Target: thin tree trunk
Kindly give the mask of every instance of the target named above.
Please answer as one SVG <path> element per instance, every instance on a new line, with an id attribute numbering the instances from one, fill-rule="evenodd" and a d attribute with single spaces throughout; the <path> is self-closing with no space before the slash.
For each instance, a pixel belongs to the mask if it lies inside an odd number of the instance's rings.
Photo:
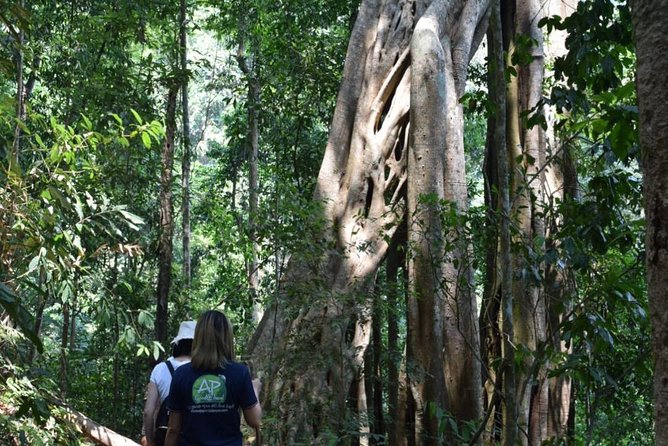
<path id="1" fill-rule="evenodd" d="M 14 138 L 8 162 L 9 170 L 13 170 L 14 166 L 20 169 L 19 160 L 21 149 L 21 128 L 20 123 L 25 121 L 25 98 L 24 75 L 24 47 L 23 49 L 25 34 L 23 28 L 18 30 L 18 38 L 16 42 L 16 62 L 17 84 L 17 123 L 14 130 Z M 20 0 L 20 7 L 24 9 L 24 0 Z"/>
<path id="2" fill-rule="evenodd" d="M 182 105 L 182 142 L 183 146 L 182 163 L 182 236 L 183 258 L 183 272 L 186 288 L 189 289 L 191 281 L 191 253 L 190 246 L 191 234 L 190 211 L 190 187 L 191 165 L 190 126 L 189 120 L 188 91 L 187 56 L 187 9 L 186 0 L 181 0 L 180 5 L 180 55 L 181 73 L 182 79 L 181 83 Z"/>
<path id="3" fill-rule="evenodd" d="M 239 44 L 237 59 L 239 65 L 246 78 L 248 92 L 247 96 L 248 118 L 248 151 L 249 173 L 249 199 L 248 232 L 251 249 L 250 258 L 247 263 L 249 294 L 252 307 L 252 314 L 253 320 L 257 325 L 262 318 L 263 310 L 258 293 L 260 277 L 258 258 L 259 247 L 257 239 L 257 223 L 259 204 L 259 188 L 258 165 L 259 141 L 258 113 L 260 104 L 260 85 L 255 58 L 258 58 L 257 51 L 253 46 L 252 65 L 245 54 L 245 42 L 242 37 Z M 246 32 L 243 28 L 241 32 Z"/>
<path id="4" fill-rule="evenodd" d="M 48 303 L 49 291 L 49 287 L 46 281 L 46 272 L 41 268 L 39 275 L 40 290 L 42 291 L 38 296 L 37 306 L 35 312 L 35 320 L 33 328 L 33 332 L 37 338 L 41 338 L 41 331 L 45 309 Z M 35 345 L 31 343 L 30 346 L 27 360 L 28 364 L 32 364 L 36 350 Z"/>
<path id="5" fill-rule="evenodd" d="M 61 333 L 60 363 L 60 394 L 61 398 L 65 399 L 68 391 L 68 374 L 67 351 L 69 330 L 70 314 L 70 305 L 67 303 L 63 303 L 63 323 Z"/>
<path id="6" fill-rule="evenodd" d="M 258 78 L 254 76 L 249 85 L 249 133 L 250 137 L 249 170 L 249 238 L 251 245 L 251 256 L 249 266 L 249 285 L 252 307 L 252 312 L 253 320 L 257 325 L 261 319 L 263 314 L 263 310 L 259 294 L 260 271 L 258 259 L 259 245 L 257 238 L 257 224 L 259 205 L 259 187 L 258 164 L 259 142 L 258 115 L 258 109 L 260 101 L 260 86 Z"/>
<path id="7" fill-rule="evenodd" d="M 385 389 L 382 370 L 382 357 L 384 353 L 381 328 L 383 321 L 382 316 L 384 312 L 379 301 L 379 297 L 375 294 L 374 301 L 374 306 L 371 331 L 372 336 L 371 345 L 372 345 L 371 354 L 367 356 L 368 371 L 370 370 L 368 382 L 371 388 L 369 394 L 372 405 L 372 410 L 368 413 L 372 414 L 370 422 L 372 436 L 370 440 L 370 444 L 379 444 L 386 433 L 384 414 L 383 396 Z"/>
<path id="8" fill-rule="evenodd" d="M 668 169 L 668 94 L 668 58 L 662 56 L 668 49 L 668 0 L 633 0 L 632 5 L 632 14 L 635 36 L 637 59 L 637 70 L 636 81 L 639 109 L 639 123 L 645 198 L 647 283 L 651 326 L 652 345 L 654 356 L 654 412 L 655 440 L 657 445 L 668 444 L 668 390 L 668 288 L 668 275 L 665 268 L 668 263 L 668 185 L 666 173 Z"/>
<path id="9" fill-rule="evenodd" d="M 121 360 L 119 351 L 118 349 L 114 349 L 112 360 L 112 381 L 113 395 L 111 403 L 111 424 L 115 429 L 119 425 L 120 419 L 120 410 L 121 406 L 120 395 L 120 364 Z M 113 342 L 115 346 L 120 338 L 120 328 L 118 318 L 118 314 L 115 313 L 113 323 Z M 115 268 L 118 267 L 117 262 L 115 262 Z"/>
<path id="10" fill-rule="evenodd" d="M 371 311 L 372 299 L 367 299 L 366 304 L 359 311 L 359 318 L 355 324 L 355 330 L 352 344 L 354 353 L 354 362 L 358 371 L 358 375 L 355 379 L 357 385 L 355 391 L 357 398 L 356 412 L 358 419 L 358 434 L 360 446 L 368 446 L 370 430 L 368 412 L 368 402 L 366 385 L 368 370 L 364 368 L 366 353 L 371 339 L 372 323 L 372 316 Z"/>
<path id="11" fill-rule="evenodd" d="M 389 290 L 387 299 L 388 365 L 388 419 L 392 421 L 388 431 L 388 446 L 396 446 L 400 444 L 398 439 L 405 439 L 405 407 L 399 403 L 399 395 L 406 392 L 406 382 L 400 378 L 400 370 L 402 351 L 399 347 L 399 318 L 404 315 L 399 313 L 399 298 L 405 299 L 405 294 L 400 294 L 400 289 L 403 289 L 404 275 L 399 276 L 400 268 L 405 274 L 405 250 L 397 247 L 405 245 L 406 231 L 404 222 L 402 222 L 389 249 L 386 264 L 387 281 Z"/>
<path id="12" fill-rule="evenodd" d="M 396 415 L 394 419 L 395 423 L 394 430 L 395 430 L 394 439 L 395 444 L 399 446 L 411 446 L 416 444 L 415 440 L 416 434 L 415 406 L 409 386 L 406 370 L 406 361 L 404 359 L 399 370 L 397 385 L 398 389 Z M 404 354 L 404 358 L 407 356 Z"/>
<path id="13" fill-rule="evenodd" d="M 171 283 L 171 268 L 173 255 L 172 250 L 173 242 L 172 193 L 171 189 L 174 154 L 175 119 L 176 101 L 179 86 L 173 85 L 169 89 L 167 99 L 166 122 L 166 133 L 161 156 L 160 203 L 160 235 L 158 249 L 158 259 L 159 269 L 157 287 L 156 334 L 156 340 L 166 346 L 167 340 L 168 300 Z"/>

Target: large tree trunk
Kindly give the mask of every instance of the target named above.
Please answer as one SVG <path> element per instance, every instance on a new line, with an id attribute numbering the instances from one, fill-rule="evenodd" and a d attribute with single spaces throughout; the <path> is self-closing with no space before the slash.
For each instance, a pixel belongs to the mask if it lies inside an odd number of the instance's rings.
<path id="1" fill-rule="evenodd" d="M 411 189 L 412 200 L 431 193 L 450 202 L 458 212 L 466 211 L 466 191 L 463 165 L 462 110 L 457 101 L 464 91 L 467 66 L 484 33 L 489 1 L 367 1 L 362 2 L 352 34 L 329 139 L 313 197 L 322 204 L 323 229 L 313 237 L 328 248 L 322 257 L 310 263 L 304 256 L 292 259 L 277 301 L 266 311 L 249 348 L 255 368 L 265 381 L 265 410 L 274 411 L 280 425 L 279 438 L 268 440 L 274 444 L 323 439 L 329 431 L 342 435 L 348 389 L 357 373 L 354 348 L 350 345 L 351 322 L 357 320 L 355 295 L 368 287 L 406 210 L 407 152 L 413 150 L 409 137 L 419 145 L 413 172 L 420 176 L 420 156 L 428 156 L 441 166 L 429 173 L 440 179 L 436 184 L 416 178 Z M 471 320 L 476 311 L 470 290 L 467 243 L 458 239 L 454 250 L 444 250 L 435 264 L 428 264 L 417 255 L 420 274 L 443 274 L 442 287 L 434 280 L 421 291 L 428 302 L 412 316 L 410 330 L 430 333 L 444 351 L 429 359 L 422 351 L 413 357 L 417 368 L 435 374 L 413 374 L 410 379 L 421 410 L 427 405 L 446 411 L 462 422 L 479 416 L 480 381 L 474 371 L 478 333 Z M 455 228 L 441 227 L 434 210 L 428 210 L 427 234 L 447 233 L 454 240 Z M 435 443 L 436 419 L 425 412 L 423 439 L 424 443 Z M 418 97 L 422 84 L 441 96 L 440 102 L 431 103 L 431 98 Z M 411 110 L 413 98 L 420 101 L 419 116 Z M 422 349 L 414 335 L 411 355 Z M 422 229 L 413 227 L 414 240 Z M 420 123 L 411 130 L 413 118 Z M 417 66 L 419 77 L 411 72 Z"/>
<path id="2" fill-rule="evenodd" d="M 156 333 L 156 340 L 166 346 L 167 340 L 168 300 L 171 283 L 171 273 L 173 240 L 172 239 L 173 231 L 172 178 L 174 151 L 174 139 L 176 123 L 175 119 L 176 101 L 179 86 L 173 85 L 169 89 L 167 99 L 166 124 L 166 131 L 161 158 L 162 166 L 160 184 L 160 235 L 158 249 L 158 258 L 159 268 L 157 286 Z"/>
<path id="3" fill-rule="evenodd" d="M 637 88 L 640 124 L 640 136 L 644 181 L 646 229 L 646 260 L 648 293 L 654 357 L 654 404 L 655 438 L 657 446 L 668 444 L 668 391 L 668 275 L 665 268 L 668 263 L 668 183 L 666 173 L 668 169 L 668 86 L 668 59 L 664 56 L 668 48 L 668 0 L 634 0 L 632 4 L 637 60 Z"/>
<path id="4" fill-rule="evenodd" d="M 408 363 L 410 385 L 415 387 L 417 409 L 422 421 L 423 432 L 419 433 L 423 443 L 430 444 L 440 440 L 442 419 L 438 413 L 445 411 L 457 421 L 475 420 L 480 416 L 481 400 L 481 385 L 478 360 L 478 332 L 474 320 L 477 313 L 473 296 L 467 243 L 459 228 L 443 226 L 442 220 L 452 205 L 457 215 L 468 210 L 463 145 L 463 112 L 458 100 L 464 93 L 459 64 L 468 64 L 469 53 L 462 61 L 453 49 L 463 44 L 465 52 L 470 50 L 471 42 L 459 42 L 457 32 L 446 32 L 442 18 L 448 15 L 445 3 L 434 2 L 417 23 L 411 41 L 412 74 L 410 89 L 410 141 L 407 174 L 409 263 Z M 483 14 L 478 3 L 472 2 L 461 13 L 466 27 L 468 20 L 477 19 Z M 446 427 L 446 437 L 451 443 L 455 439 Z"/>

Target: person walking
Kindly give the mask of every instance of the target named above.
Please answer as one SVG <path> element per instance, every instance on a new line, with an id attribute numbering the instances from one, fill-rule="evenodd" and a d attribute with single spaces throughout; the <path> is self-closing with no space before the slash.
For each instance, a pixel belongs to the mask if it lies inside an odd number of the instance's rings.
<path id="1" fill-rule="evenodd" d="M 196 324 L 191 362 L 181 367 L 175 371 L 169 394 L 168 405 L 170 415 L 166 441 L 167 446 L 205 445 L 210 446 L 242 446 L 243 440 L 240 425 L 240 410 L 248 425 L 256 430 L 258 434 L 262 415 L 261 409 L 248 367 L 235 361 L 233 333 L 233 328 L 227 317 L 221 311 L 211 310 L 201 315 Z"/>
<path id="2" fill-rule="evenodd" d="M 191 360 L 191 353 L 196 321 L 184 321 L 180 323 L 178 332 L 171 343 L 172 349 L 171 356 L 165 361 L 156 364 L 151 373 L 146 393 L 146 399 L 143 414 L 143 435 L 141 444 L 145 446 L 164 446 L 167 429 L 167 415 L 166 400 L 168 396 L 174 371 Z"/>

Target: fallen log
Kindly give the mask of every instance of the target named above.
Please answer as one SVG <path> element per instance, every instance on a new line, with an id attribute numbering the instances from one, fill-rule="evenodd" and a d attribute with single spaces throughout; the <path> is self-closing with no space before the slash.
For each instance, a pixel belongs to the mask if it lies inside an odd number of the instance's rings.
<path id="1" fill-rule="evenodd" d="M 80 412 L 68 407 L 63 407 L 64 415 L 63 419 L 73 424 L 85 436 L 97 444 L 107 446 L 140 446 L 139 444 L 128 438 L 121 435 L 110 429 L 95 422 Z"/>

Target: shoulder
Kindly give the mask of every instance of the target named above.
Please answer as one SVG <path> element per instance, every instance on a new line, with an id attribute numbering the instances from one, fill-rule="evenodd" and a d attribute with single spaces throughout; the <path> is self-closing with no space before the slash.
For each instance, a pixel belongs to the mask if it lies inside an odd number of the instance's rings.
<path id="1" fill-rule="evenodd" d="M 250 377 L 250 372 L 248 367 L 244 364 L 236 362 L 229 362 L 225 367 L 229 372 L 230 373 L 238 375 L 249 375 Z"/>
<path id="2" fill-rule="evenodd" d="M 150 381 L 155 382 L 163 378 L 165 373 L 168 373 L 167 367 L 163 360 L 153 367 L 150 377 Z"/>

